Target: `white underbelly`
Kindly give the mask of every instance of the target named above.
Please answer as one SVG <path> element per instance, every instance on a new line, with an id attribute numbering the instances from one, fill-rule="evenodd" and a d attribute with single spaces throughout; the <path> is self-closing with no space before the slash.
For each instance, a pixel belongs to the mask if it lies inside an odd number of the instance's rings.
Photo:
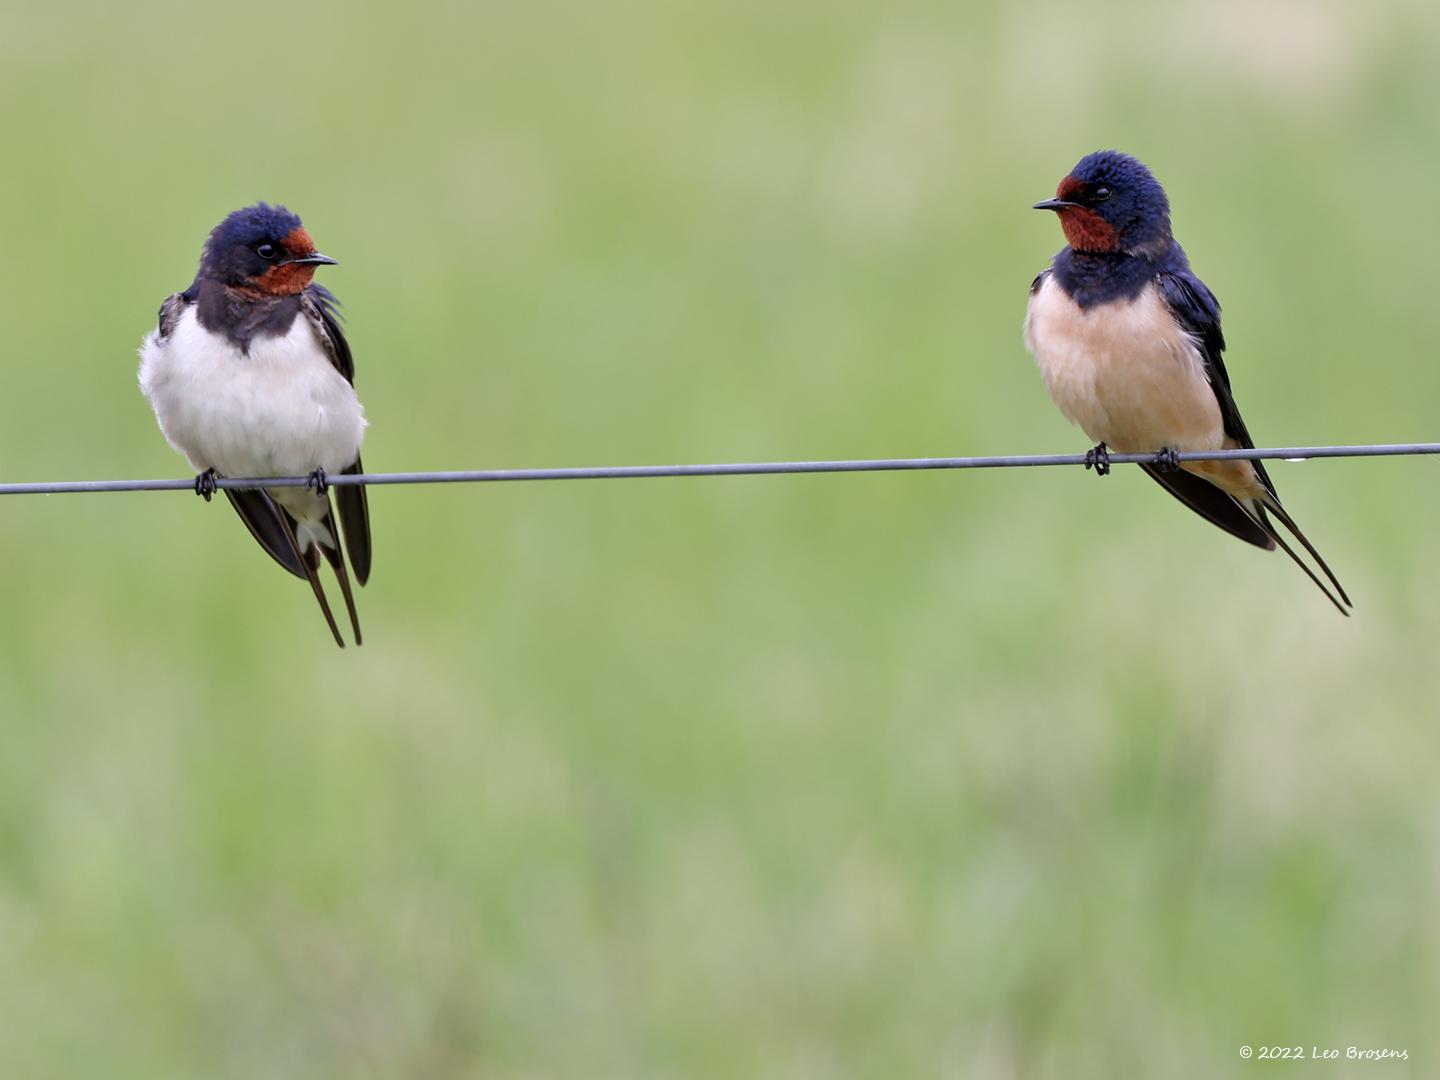
<path id="1" fill-rule="evenodd" d="M 355 462 L 366 426 L 363 411 L 352 386 L 332 367 L 308 321 L 301 314 L 285 336 L 255 339 L 247 355 L 201 327 L 193 308 L 186 311 L 169 337 L 162 341 L 153 332 L 143 344 L 140 382 L 168 441 L 198 470 L 210 468 L 229 476 L 303 475 L 320 468 L 337 473 Z"/>
<path id="2" fill-rule="evenodd" d="M 1036 360 L 1052 399 L 1067 418 L 1081 427 L 1090 438 L 1120 452 L 1147 452 L 1168 448 L 1194 451 L 1220 448 L 1225 442 L 1223 420 L 1197 343 L 1179 327 L 1151 284 L 1135 300 L 1081 310 L 1048 275 L 1030 302 L 1025 325 L 1025 341 Z"/>

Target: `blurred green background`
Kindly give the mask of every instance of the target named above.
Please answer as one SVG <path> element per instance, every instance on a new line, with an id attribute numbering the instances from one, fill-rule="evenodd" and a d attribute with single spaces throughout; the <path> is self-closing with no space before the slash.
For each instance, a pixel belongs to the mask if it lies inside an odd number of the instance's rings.
<path id="1" fill-rule="evenodd" d="M 1276 465 L 1281 494 L 1357 600 L 1345 621 L 1294 568 L 1209 528 L 1128 467 L 1103 484 L 1077 470 L 389 488 L 371 494 L 377 564 L 359 603 L 368 644 L 336 651 L 307 590 L 264 558 L 226 505 L 168 493 L 7 498 L 0 507 L 0 1075 L 131 1077 L 979 1077 L 1250 1076 L 1276 1068 L 1238 1055 L 1241 1044 L 1341 1048 L 1338 1067 L 1306 1063 L 1305 1075 L 1430 1076 L 1440 1070 L 1439 473 L 1429 458 Z M 1052 408 L 1019 336 L 1028 283 L 1063 241 L 1053 217 L 1029 210 L 1085 151 L 1115 145 L 1148 161 L 1171 192 L 1177 234 L 1224 303 L 1236 394 L 1262 446 L 1440 438 L 1433 238 L 1440 139 L 1440 14 L 1432 3 L 713 3 L 576 4 L 18 5 L 0 8 L 2 479 L 186 476 L 136 388 L 136 348 L 163 297 L 189 283 L 204 235 L 226 211 L 261 198 L 289 204 L 339 266 L 321 277 L 343 300 L 371 427 L 364 460 L 379 470 L 1071 451 L 1088 445 Z M 1346 1063 L 1347 1046 L 1407 1049 L 1408 1062 Z"/>

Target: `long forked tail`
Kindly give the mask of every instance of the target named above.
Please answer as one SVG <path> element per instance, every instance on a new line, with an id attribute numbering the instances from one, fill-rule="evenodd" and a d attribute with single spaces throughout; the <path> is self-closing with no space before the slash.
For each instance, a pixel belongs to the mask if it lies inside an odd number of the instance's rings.
<path id="1" fill-rule="evenodd" d="M 1246 500 L 1246 509 L 1252 511 L 1256 520 L 1270 537 L 1305 573 L 1325 595 L 1342 615 L 1349 617 L 1353 604 L 1336 577 L 1319 553 L 1274 496 L 1267 494 L 1263 500 Z M 1273 514 L 1299 542 L 1314 560 L 1334 589 L 1334 594 L 1307 563 L 1303 561 L 1270 520 L 1269 514 Z"/>
<path id="2" fill-rule="evenodd" d="M 344 649 L 345 643 L 336 623 L 318 575 L 320 560 L 318 550 L 319 545 L 308 537 L 302 539 L 298 537 L 295 523 L 288 512 L 277 506 L 277 511 L 292 547 L 319 604 L 338 647 Z"/>
<path id="3" fill-rule="evenodd" d="M 334 515 L 327 506 L 327 513 L 323 523 L 333 544 L 329 545 L 317 540 L 311 550 L 320 549 L 330 563 L 338 579 L 346 605 L 356 645 L 363 645 L 363 640 L 356 607 L 344 556 L 340 546 L 340 535 L 336 527 Z M 368 527 L 367 525 L 366 547 L 366 558 L 368 563 Z M 356 570 L 357 579 L 361 577 L 360 570 Z M 368 564 L 364 570 L 368 573 Z M 316 562 L 318 568 L 318 556 Z"/>
<path id="4" fill-rule="evenodd" d="M 357 645 L 363 643 L 350 581 L 340 549 L 334 516 L 327 504 L 325 519 L 317 525 L 299 522 L 263 489 L 228 489 L 224 490 L 239 515 L 259 543 L 278 563 L 297 577 L 309 582 L 338 646 L 344 648 L 345 644 L 331 610 L 318 575 L 321 552 L 329 560 L 339 580 Z M 359 501 L 363 534 L 350 522 L 353 531 L 365 541 L 366 567 L 368 572 L 368 522 L 363 515 L 364 498 Z"/>
<path id="5" fill-rule="evenodd" d="M 293 532 L 303 567 L 339 645 L 343 648 L 344 644 L 331 613 L 318 577 L 322 554 L 331 565 L 339 582 L 357 647 L 364 644 L 353 592 L 328 491 L 324 496 L 326 504 L 324 518 L 319 522 L 300 522 L 283 511 Z"/>

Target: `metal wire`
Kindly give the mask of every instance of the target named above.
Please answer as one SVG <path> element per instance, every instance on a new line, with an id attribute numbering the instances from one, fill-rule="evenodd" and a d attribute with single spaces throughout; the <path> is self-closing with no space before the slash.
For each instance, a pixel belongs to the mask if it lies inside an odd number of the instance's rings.
<path id="1" fill-rule="evenodd" d="M 330 486 L 453 483 L 490 483 L 532 481 L 867 472 L 1009 468 L 1087 465 L 1086 454 L 1058 454 L 975 457 L 914 458 L 703 464 L 401 472 L 356 475 L 338 474 L 327 477 Z M 1298 460 L 1351 457 L 1383 457 L 1440 454 L 1440 443 L 1406 443 L 1396 444 L 1240 449 L 1177 453 L 1177 461 L 1268 459 Z M 196 483 L 191 479 L 68 481 L 0 484 L 0 495 L 193 490 Z M 310 482 L 308 477 L 247 478 L 215 478 L 217 488 L 300 487 Z M 1109 454 L 1111 464 L 1157 463 L 1157 454 Z"/>

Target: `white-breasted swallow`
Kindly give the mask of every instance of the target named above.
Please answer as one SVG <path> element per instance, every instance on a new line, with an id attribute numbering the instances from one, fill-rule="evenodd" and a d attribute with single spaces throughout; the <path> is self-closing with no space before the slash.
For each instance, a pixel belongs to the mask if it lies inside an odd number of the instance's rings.
<path id="1" fill-rule="evenodd" d="M 1172 236 L 1167 195 L 1148 169 L 1136 159 L 1116 151 L 1100 151 L 1084 157 L 1059 184 L 1055 197 L 1035 205 L 1058 214 L 1068 244 L 1032 284 L 1024 330 L 1025 344 L 1036 360 L 1050 395 L 1064 415 L 1098 444 L 1087 456 L 1102 475 L 1109 472 L 1107 452 L 1157 454 L 1156 462 L 1141 466 L 1182 503 L 1238 538 L 1265 549 L 1283 548 L 1342 613 L 1348 615 L 1351 602 L 1333 573 L 1283 507 L 1262 462 L 1247 460 L 1176 462 L 1173 453 L 1255 447 L 1235 403 L 1223 356 L 1219 301 L 1190 268 L 1187 256 Z M 1334 589 L 1334 594 L 1275 528 L 1271 516 L 1285 526 L 1311 556 Z"/>
<path id="2" fill-rule="evenodd" d="M 316 267 L 336 261 L 317 252 L 299 217 L 282 207 L 261 203 L 231 213 L 209 234 L 194 283 L 162 304 L 158 326 L 142 342 L 139 381 L 167 441 L 199 471 L 195 490 L 209 502 L 217 477 L 309 476 L 307 487 L 223 490 L 259 544 L 283 567 L 310 583 L 338 645 L 345 646 L 317 574 L 322 554 L 339 579 L 357 645 L 363 642 L 341 543 L 342 534 L 356 582 L 365 584 L 371 567 L 371 540 L 366 493 L 362 486 L 336 485 L 340 530 L 331 507 L 326 474 L 361 473 L 360 449 L 366 421 L 354 387 L 354 360 L 337 320 L 335 297 L 312 280 Z"/>

